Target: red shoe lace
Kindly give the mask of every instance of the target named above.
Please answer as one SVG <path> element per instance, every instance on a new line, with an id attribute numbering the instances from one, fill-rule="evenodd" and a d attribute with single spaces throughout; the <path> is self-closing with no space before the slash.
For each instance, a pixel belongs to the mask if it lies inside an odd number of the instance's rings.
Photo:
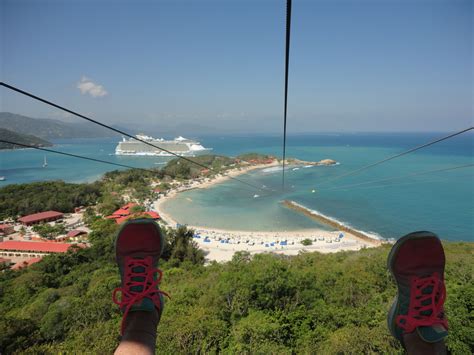
<path id="1" fill-rule="evenodd" d="M 447 330 L 448 324 L 444 314 L 443 306 L 446 294 L 445 286 L 438 273 L 434 273 L 431 276 L 422 278 L 415 277 L 411 280 L 410 301 L 407 315 L 401 315 L 397 316 L 396 321 L 397 325 L 407 333 L 412 333 L 418 326 L 431 326 L 437 324 L 442 324 Z"/>
<path id="2" fill-rule="evenodd" d="M 147 257 L 143 259 L 139 259 L 130 257 L 125 257 L 125 276 L 124 287 L 115 288 L 113 292 L 113 302 L 121 307 L 119 308 L 125 307 L 121 325 L 121 334 L 123 335 L 124 328 L 126 319 L 130 310 L 133 305 L 140 302 L 145 298 L 151 299 L 156 308 L 160 310 L 162 306 L 160 298 L 160 293 L 170 298 L 170 297 L 167 293 L 158 289 L 158 286 L 162 278 L 162 271 L 156 268 L 152 268 L 152 257 Z M 144 271 L 142 272 L 137 272 L 133 271 L 138 267 L 142 267 Z M 142 291 L 134 291 L 131 287 L 141 287 Z M 121 292 L 121 300 L 117 300 L 117 292 Z M 140 278 L 144 281 L 136 281 L 132 278 Z M 159 274 L 155 281 L 154 277 L 155 273 Z"/>

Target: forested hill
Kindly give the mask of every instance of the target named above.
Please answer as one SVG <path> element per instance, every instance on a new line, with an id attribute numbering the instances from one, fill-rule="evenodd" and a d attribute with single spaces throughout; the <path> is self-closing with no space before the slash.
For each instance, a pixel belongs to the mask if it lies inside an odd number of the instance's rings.
<path id="1" fill-rule="evenodd" d="M 17 133 L 7 129 L 0 128 L 0 140 L 4 140 L 39 147 L 44 147 L 53 146 L 50 142 L 32 135 L 23 134 Z M 13 149 L 22 148 L 20 146 L 2 142 L 0 142 L 0 149 Z"/>
<path id="2" fill-rule="evenodd" d="M 116 136 L 117 134 L 105 128 L 100 127 L 91 123 L 85 123 L 81 122 L 73 123 L 50 119 L 32 118 L 7 112 L 0 112 L 0 128 L 4 128 L 18 133 L 36 136 L 45 139 L 70 138 L 85 138 L 108 137 Z"/>
<path id="3" fill-rule="evenodd" d="M 252 257 L 245 253 L 237 253 L 230 263 L 203 265 L 203 256 L 192 241 L 192 233 L 183 228 L 179 230 L 169 230 L 161 267 L 165 275 L 160 288 L 170 293 L 172 299 L 167 301 L 158 331 L 157 350 L 159 354 L 236 353 L 251 354 L 403 354 L 401 347 L 390 335 L 386 325 L 386 314 L 397 291 L 386 268 L 386 258 L 391 246 L 332 254 L 306 253 L 291 257 L 262 254 Z M 113 241 L 117 226 L 109 220 L 100 219 L 93 222 L 92 247 L 61 255 L 49 256 L 23 271 L 4 271 L 0 276 L 0 348 L 1 354 L 18 353 L 44 354 L 71 353 L 104 354 L 113 352 L 118 343 L 118 336 L 121 314 L 111 299 L 112 290 L 120 285 L 118 272 L 113 255 Z M 474 247 L 472 243 L 446 243 L 447 265 L 446 275 L 447 295 L 446 310 L 449 318 L 450 330 L 447 345 L 452 354 L 469 354 L 473 351 L 472 311 L 474 304 L 474 288 L 472 271 Z"/>
<path id="4" fill-rule="evenodd" d="M 386 325 L 386 315 L 396 293 L 396 288 L 386 267 L 389 245 L 357 251 L 331 254 L 305 253 L 291 257 L 269 254 L 252 255 L 237 253 L 231 262 L 204 264 L 204 254 L 193 241 L 191 231 L 183 229 L 167 231 L 167 242 L 160 267 L 165 275 L 160 288 L 170 293 L 172 299 L 167 302 L 158 331 L 157 354 L 372 354 L 403 354 L 401 347 L 390 335 Z M 98 215 L 108 215 L 125 203 L 121 196 L 128 195 L 138 202 L 150 197 L 150 181 L 157 178 L 165 180 L 169 178 L 163 170 L 135 170 L 108 172 L 101 181 L 90 184 L 68 184 L 60 181 L 12 185 L 0 189 L 0 219 L 52 209 L 69 213 L 76 206 L 89 206 L 84 213 L 84 221 L 93 230 L 89 237 L 92 247 L 64 254 L 47 256 L 41 261 L 22 271 L 0 270 L 0 354 L 109 354 L 117 346 L 121 314 L 111 299 L 112 290 L 120 285 L 118 269 L 114 261 L 114 239 L 118 226 L 112 221 Z M 444 243 L 447 258 L 446 273 L 447 298 L 446 307 L 450 328 L 447 344 L 452 354 L 471 354 L 474 349 L 473 315 L 474 303 L 474 243 Z M 224 161 L 224 157 L 201 157 L 219 169 Z M 171 170 L 178 175 L 184 172 Z"/>

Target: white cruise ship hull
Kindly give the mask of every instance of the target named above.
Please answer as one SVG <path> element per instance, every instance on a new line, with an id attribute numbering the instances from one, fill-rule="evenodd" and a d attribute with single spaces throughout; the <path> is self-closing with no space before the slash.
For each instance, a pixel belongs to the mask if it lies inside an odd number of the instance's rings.
<path id="1" fill-rule="evenodd" d="M 198 142 L 185 139 L 180 137 L 172 141 L 168 141 L 156 139 L 151 139 L 147 136 L 145 141 L 153 145 L 151 145 L 132 139 L 120 141 L 115 150 L 115 155 L 140 156 L 149 156 L 168 157 L 177 155 L 180 156 L 193 156 L 204 153 L 213 149 L 204 147 Z"/>

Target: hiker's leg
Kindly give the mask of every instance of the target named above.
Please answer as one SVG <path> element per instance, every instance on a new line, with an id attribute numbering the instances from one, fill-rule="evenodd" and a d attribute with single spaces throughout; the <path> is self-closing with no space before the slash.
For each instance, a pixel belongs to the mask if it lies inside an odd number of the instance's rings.
<path id="1" fill-rule="evenodd" d="M 124 332 L 120 343 L 114 354 L 155 354 L 155 347 L 157 331 L 157 327 L 159 323 L 159 317 L 158 313 L 155 309 L 153 312 L 138 311 L 129 313 L 129 314 L 126 320 Z"/>
<path id="2" fill-rule="evenodd" d="M 447 354 L 446 348 L 445 344 L 443 340 L 433 343 L 429 343 L 421 339 L 417 332 L 414 332 L 403 335 L 403 339 L 406 351 L 409 355 L 413 354 L 426 355 L 432 354 L 441 355 Z"/>
<path id="3" fill-rule="evenodd" d="M 158 325 L 164 305 L 164 296 L 168 294 L 158 289 L 163 274 L 157 267 L 164 245 L 164 238 L 158 225 L 150 219 L 140 219 L 126 222 L 119 231 L 116 242 L 116 258 L 121 278 L 121 287 L 114 290 L 113 300 L 121 309 L 123 313 L 121 328 L 122 339 L 115 353 L 120 354 L 154 354 Z"/>

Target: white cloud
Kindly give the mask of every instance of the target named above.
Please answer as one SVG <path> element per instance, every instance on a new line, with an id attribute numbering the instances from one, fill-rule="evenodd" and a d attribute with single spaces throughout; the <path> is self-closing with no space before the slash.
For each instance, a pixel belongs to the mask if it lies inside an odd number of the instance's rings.
<path id="1" fill-rule="evenodd" d="M 106 96 L 108 93 L 102 85 L 94 83 L 92 80 L 84 76 L 83 76 L 77 85 L 77 87 L 81 92 L 83 95 L 88 94 L 94 98 Z"/>

